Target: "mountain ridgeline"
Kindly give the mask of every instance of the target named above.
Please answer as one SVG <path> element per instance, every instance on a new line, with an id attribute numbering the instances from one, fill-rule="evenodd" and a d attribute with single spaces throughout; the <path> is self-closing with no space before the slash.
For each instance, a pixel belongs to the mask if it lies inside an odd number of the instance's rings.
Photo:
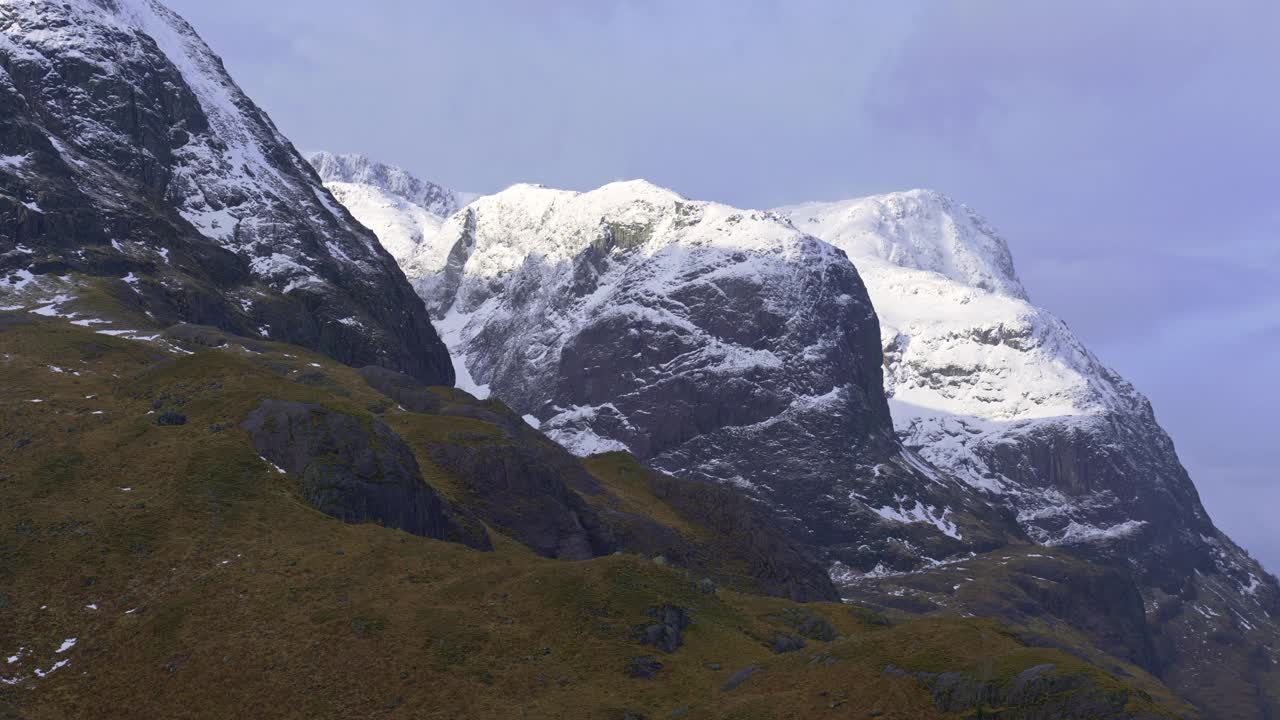
<path id="1" fill-rule="evenodd" d="M 1105 584 L 1129 584 L 1138 603 L 1126 624 L 1132 658 L 1166 677 L 1211 715 L 1245 694 L 1246 717 L 1267 717 L 1278 701 L 1272 682 L 1279 634 L 1277 582 L 1212 523 L 1147 399 L 1090 353 L 1061 321 L 1031 303 L 1003 238 L 977 213 L 936 192 L 917 191 L 758 212 L 693 201 L 643 182 L 626 182 L 579 194 L 523 184 L 473 201 L 397 254 L 444 335 L 462 379 L 473 392 L 498 396 L 575 453 L 625 450 L 666 473 L 727 485 L 780 511 L 792 534 L 818 550 L 848 597 L 912 611 L 1024 615 L 1007 603 L 970 602 L 948 578 L 968 560 L 1030 541 L 1115 569 Z M 374 228 L 387 221 L 379 206 L 355 201 L 348 209 Z M 1064 599 L 1026 599 L 1049 617 Z"/>
<path id="2" fill-rule="evenodd" d="M 1147 400 L 1092 355 L 1059 319 L 1030 303 L 1003 238 L 969 208 L 927 190 L 761 211 L 692 200 L 639 180 L 576 193 L 523 184 L 486 197 L 461 194 L 359 155 L 300 156 L 188 24 L 157 0 L 0 0 L 0 718 L 253 717 L 914 718 L 1271 718 L 1280 716 L 1280 586 L 1211 522 Z"/>
<path id="3" fill-rule="evenodd" d="M 130 312 L 116 319 L 123 325 L 151 318 L 162 324 L 186 321 L 315 348 L 347 363 L 387 365 L 431 383 L 452 384 L 452 367 L 421 303 L 377 238 L 336 203 L 309 165 L 226 73 L 221 62 L 181 18 L 152 0 L 5 0 L 0 11 L 0 223 L 0 289 L 22 301 L 56 298 L 62 314 L 76 313 L 76 303 L 94 293 L 110 293 Z"/>

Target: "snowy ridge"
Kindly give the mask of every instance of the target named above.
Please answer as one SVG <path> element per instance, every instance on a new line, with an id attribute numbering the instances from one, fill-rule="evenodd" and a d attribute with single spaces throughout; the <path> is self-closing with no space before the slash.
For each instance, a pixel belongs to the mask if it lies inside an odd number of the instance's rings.
<path id="1" fill-rule="evenodd" d="M 330 181 L 325 184 L 336 199 L 345 206 L 360 223 L 377 234 L 383 245 L 402 267 L 408 266 L 413 260 L 425 238 L 437 235 L 443 222 L 441 217 L 416 204 L 375 186 L 353 183 Z"/>
<path id="2" fill-rule="evenodd" d="M 979 489 L 994 493 L 1020 493 L 1020 483 L 995 471 L 979 452 L 1040 423 L 1075 426 L 1088 433 L 1099 418 L 1115 413 L 1148 419 L 1151 406 L 1132 386 L 1102 364 L 1057 317 L 1031 304 L 1016 274 L 1007 244 L 985 220 L 968 208 L 932 191 L 917 190 L 834 203 L 813 203 L 780 209 L 794 224 L 847 252 L 866 284 L 880 320 L 885 362 L 885 382 L 896 429 L 909 447 Z M 1032 533 L 1045 542 L 1084 536 L 1064 533 Z M 1052 496 L 1046 506 L 1028 513 L 1042 513 L 1061 505 L 1062 496 Z"/>
<path id="3" fill-rule="evenodd" d="M 1243 589 L 1254 565 L 1212 525 L 1169 439 L 1157 423 L 1148 400 L 1094 356 L 1059 318 L 1031 304 L 1017 278 L 1006 243 L 976 213 L 936 193 L 920 190 L 842 202 L 808 204 L 779 210 L 801 230 L 811 232 L 847 252 L 861 274 L 881 322 L 885 385 L 896 431 L 906 445 L 935 465 L 1017 512 L 1019 523 L 1031 538 L 1042 544 L 1084 546 L 1103 556 L 1161 547 L 1164 558 L 1132 554 L 1135 562 L 1167 566 L 1172 558 L 1206 557 Z M 1193 532 L 1216 539 L 1212 543 L 1187 540 Z"/>
<path id="4" fill-rule="evenodd" d="M 783 253 L 786 260 L 819 247 L 769 212 L 745 211 L 714 203 L 688 201 L 676 193 L 641 180 L 612 183 L 586 193 L 551 189 L 538 185 L 520 184 L 471 204 L 479 225 L 466 267 L 467 275 L 489 279 L 514 271 L 531 257 L 553 265 L 570 261 L 593 244 L 617 240 L 649 257 L 672 245 L 727 249 L 772 254 Z M 443 244 L 432 248 L 435 257 L 442 257 Z"/>
<path id="5" fill-rule="evenodd" d="M 332 181 L 329 187 L 383 239 L 430 308 L 455 361 L 459 386 L 481 397 L 493 393 L 577 455 L 627 449 L 660 469 L 734 485 L 758 496 L 774 496 L 801 516 L 818 512 L 840 515 L 831 532 L 853 549 L 876 542 L 867 533 L 910 538 L 941 558 L 965 548 L 976 513 L 988 512 L 964 497 L 967 487 L 936 471 L 894 442 L 880 373 L 879 336 L 864 288 L 843 252 L 797 229 L 777 214 L 689 200 L 672 191 L 640 180 L 612 183 L 585 193 L 521 184 L 476 200 L 448 218 L 424 220 L 376 186 Z M 973 534 L 973 542 L 990 542 L 990 530 Z M 777 443 L 796 444 L 790 452 L 776 452 Z"/>
<path id="6" fill-rule="evenodd" d="M 1026 292 L 1017 276 L 1007 244 L 983 218 L 967 207 L 936 191 L 918 189 L 848 201 L 827 203 L 809 203 L 778 209 L 804 230 L 836 244 L 853 258 L 866 259 L 875 258 L 900 267 L 932 272 L 964 285 L 1026 300 Z"/>
<path id="7" fill-rule="evenodd" d="M 740 211 L 720 204 L 688 202 L 675 193 L 642 181 L 614 183 L 584 194 L 520 184 L 477 201 L 445 223 L 439 235 L 427 238 L 408 266 L 416 274 L 410 278 L 431 288 L 457 248 L 466 251 L 457 293 L 433 307 L 445 327 L 459 326 L 453 351 L 466 358 L 470 344 L 490 326 L 511 320 L 509 298 L 494 292 L 494 284 L 514 283 L 559 291 L 571 299 L 569 304 L 548 304 L 540 309 L 547 326 L 520 349 L 534 369 L 549 372 L 560 359 L 564 341 L 591 323 L 618 318 L 667 326 L 674 332 L 696 336 L 697 350 L 674 359 L 661 370 L 671 375 L 693 365 L 712 372 L 744 372 L 756 367 L 776 367 L 783 361 L 769 350 L 746 347 L 706 333 L 674 303 L 660 302 L 694 279 L 701 285 L 739 280 L 758 285 L 768 280 L 786 283 L 790 265 L 835 262 L 834 249 L 801 234 L 767 213 Z M 592 248 L 605 254 L 616 248 L 630 254 L 628 261 L 583 269 L 574 262 Z M 558 417 L 544 419 L 554 435 Z M 565 418 L 576 417 L 576 410 L 565 410 Z"/>
<path id="8" fill-rule="evenodd" d="M 181 215 L 203 235 L 240 254 L 253 255 L 253 240 L 272 231 L 273 221 L 265 216 L 287 197 L 289 204 L 319 226 L 337 225 L 339 232 L 362 238 L 367 237 L 347 221 L 345 212 L 319 187 L 308 183 L 301 158 L 267 154 L 289 143 L 226 73 L 220 60 L 184 20 L 155 0 L 114 0 L 108 3 L 81 1 L 57 3 L 34 0 L 5 0 L 0 6 L 6 45 L 22 59 L 54 68 L 56 62 L 83 61 L 105 75 L 128 76 L 127 69 L 169 62 L 193 96 L 208 127 L 188 127 L 180 136 L 185 142 L 173 150 L 174 162 L 166 193 Z M 60 147 L 64 155 L 86 170 L 107 151 L 134 147 L 135 140 L 96 120 L 88 108 L 69 130 L 71 145 Z M 325 282 L 305 254 L 280 248 L 275 259 L 257 259 L 254 271 L 284 286 L 295 288 Z M 369 272 L 367 263 L 378 250 L 372 245 L 327 242 L 329 255 L 360 273 Z M 162 59 L 155 57 L 152 42 Z"/>
<path id="9" fill-rule="evenodd" d="M 377 162 L 359 154 L 336 154 L 322 151 L 308 154 L 307 158 L 326 185 L 338 184 L 363 186 L 376 189 L 399 198 L 437 217 L 445 217 L 455 212 L 477 196 L 453 191 L 436 184 L 421 179 L 401 168 Z"/>
<path id="10" fill-rule="evenodd" d="M 1060 319 L 1031 304 L 1016 275 L 1007 245 L 979 215 L 937 193 L 918 190 L 838 203 L 817 203 L 781 209 L 800 229 L 811 232 L 847 252 L 866 283 L 881 322 L 886 387 L 896 428 L 910 447 L 984 491 L 1001 492 L 1016 490 L 1016 484 L 989 469 L 971 449 L 998 441 L 1003 434 L 1025 426 L 1024 421 L 1066 422 L 1115 412 L 1138 415 L 1150 414 L 1149 403 L 1126 382 L 1099 362 Z"/>
<path id="11" fill-rule="evenodd" d="M 451 383 L 453 374 L 424 308 L 374 234 L 353 219 L 265 114 L 240 90 L 219 59 L 184 20 L 156 0 L 0 0 L 0 102 L 9 112 L 0 117 L 0 171 L 6 190 L 0 194 L 0 258 L 10 272 L 32 272 L 42 280 L 0 283 L 0 289 L 26 306 L 40 300 L 48 279 L 29 258 L 14 258 L 12 238 L 23 238 L 58 276 L 134 278 L 127 284 L 151 320 L 165 324 L 186 321 L 303 344 L 350 363 L 392 365 L 432 382 Z"/>

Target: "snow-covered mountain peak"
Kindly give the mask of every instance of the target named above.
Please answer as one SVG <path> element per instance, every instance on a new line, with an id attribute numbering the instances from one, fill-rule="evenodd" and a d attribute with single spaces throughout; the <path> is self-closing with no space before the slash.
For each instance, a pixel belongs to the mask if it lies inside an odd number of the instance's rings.
<path id="1" fill-rule="evenodd" d="M 798 227 L 846 251 L 865 282 L 881 324 L 885 385 L 896 430 L 907 446 L 920 452 L 927 460 L 984 490 L 1035 498 L 1022 487 L 1032 460 L 1019 466 L 998 454 L 1018 446 L 1010 438 L 1099 434 L 1113 416 L 1133 419 L 1154 435 L 1159 434 L 1148 401 L 1127 382 L 1102 364 L 1058 317 L 1030 303 L 1015 274 L 1007 245 L 977 214 L 939 193 L 918 190 L 834 203 L 816 203 L 780 209 Z M 1067 542 L 1085 526 L 1098 537 L 1108 537 L 1106 527 L 1089 523 L 1085 514 L 1071 515 L 1071 504 L 1056 496 L 1046 507 L 1024 508 L 1024 523 L 1033 536 L 1044 542 Z"/>
<path id="2" fill-rule="evenodd" d="M 436 216 L 445 217 L 455 212 L 473 197 L 421 179 L 401 168 L 379 162 L 359 154 L 336 154 L 328 152 L 317 152 L 308 155 L 308 159 L 327 186 L 336 183 L 371 186 L 420 207 Z"/>
<path id="3" fill-rule="evenodd" d="M 883 389 L 878 325 L 864 286 L 844 252 L 802 231 L 780 214 L 693 200 L 644 180 L 630 180 L 579 193 L 523 183 L 476 200 L 425 235 L 404 270 L 432 311 L 453 354 L 460 386 L 480 396 L 495 395 L 523 415 L 537 419 L 543 432 L 579 455 L 627 449 L 656 467 L 730 484 L 761 497 L 773 497 L 828 543 L 850 553 L 845 560 L 874 566 L 853 555 L 906 534 L 928 557 L 943 558 L 1001 533 L 976 520 L 993 512 L 960 483 L 938 476 L 898 446 Z M 1012 529 L 1005 518 L 991 526 Z"/>
<path id="4" fill-rule="evenodd" d="M 1008 246 L 990 224 L 969 208 L 936 191 L 917 189 L 835 202 L 803 204 L 780 209 L 800 227 L 846 251 L 851 256 L 865 261 L 878 260 L 902 267 L 937 273 L 964 285 L 1020 299 L 1027 299 L 1026 292 L 1017 276 Z"/>
<path id="5" fill-rule="evenodd" d="M 900 430 L 923 418 L 968 418 L 973 421 L 1004 423 L 1033 419 L 1094 415 L 1117 409 L 1141 412 L 1146 403 L 1129 386 L 1099 363 L 1062 321 L 1030 303 L 1017 277 L 1007 244 L 978 214 L 940 193 L 922 189 L 833 203 L 813 203 L 780 209 L 801 230 L 812 234 L 847 252 L 866 282 L 881 323 L 886 365 L 886 382 Z"/>
<path id="6" fill-rule="evenodd" d="M 310 345 L 350 362 L 393 364 L 440 382 L 452 376 L 425 312 L 374 235 L 351 219 L 266 115 L 235 83 L 219 58 L 188 23 L 157 0 L 0 0 L 0 155 L 24 158 L 0 167 L 0 254 L 15 237 L 58 253 L 59 271 L 99 277 L 131 268 L 154 279 L 166 292 L 145 296 L 149 317 L 195 321 Z M 287 310 L 285 296 L 308 295 L 306 318 L 291 317 L 303 304 Z M 337 322 L 341 330 L 319 329 L 322 321 Z M 389 296 L 404 300 L 388 307 Z"/>
<path id="7" fill-rule="evenodd" d="M 293 176 L 294 166 L 282 172 L 281 160 L 293 166 L 297 157 L 269 158 L 270 147 L 286 141 L 226 73 L 221 60 L 180 16 L 155 0 L 84 0 L 56 3 L 33 0 L 6 0 L 0 4 L 0 15 L 14 48 L 21 46 L 24 60 L 47 65 L 54 57 L 92 64 L 95 72 L 118 76 L 131 67 L 153 61 L 144 40 L 150 39 L 191 91 L 206 127 L 175 128 L 174 153 L 182 162 L 170 182 L 169 194 L 176 199 L 181 214 L 208 238 L 234 245 L 240 230 L 258 223 L 260 198 L 267 186 L 277 195 L 303 194 L 314 207 L 298 209 L 314 214 L 329 213 L 340 221 L 344 214 L 327 198 L 317 196 Z M 73 131 L 77 145 L 91 150 L 133 146 L 137 140 L 115 132 L 92 117 L 81 117 Z M 298 258 L 292 258 L 285 276 L 309 265 Z"/>
<path id="8" fill-rule="evenodd" d="M 588 217 L 606 218 L 643 217 L 651 220 L 674 207 L 684 199 L 675 192 L 643 180 L 616 181 L 586 192 L 557 189 L 541 184 L 523 183 L 515 184 L 500 192 L 479 199 L 476 205 L 488 212 L 499 211 L 509 216 L 520 215 L 544 226 L 543 232 L 562 230 L 569 225 L 581 224 L 581 218 Z"/>
<path id="9" fill-rule="evenodd" d="M 475 277 L 496 277 L 515 270 L 531 257 L 550 264 L 571 261 L 590 247 L 601 253 L 636 250 L 649 257 L 672 245 L 793 255 L 798 252 L 835 252 L 830 247 L 809 238 L 772 212 L 742 210 L 714 203 L 689 201 L 675 192 L 642 180 L 611 183 L 587 192 L 559 190 L 537 185 L 520 184 L 475 201 L 463 212 L 450 219 L 439 236 L 423 243 L 421 269 L 431 273 L 442 269 L 464 224 L 472 223 L 465 274 Z"/>

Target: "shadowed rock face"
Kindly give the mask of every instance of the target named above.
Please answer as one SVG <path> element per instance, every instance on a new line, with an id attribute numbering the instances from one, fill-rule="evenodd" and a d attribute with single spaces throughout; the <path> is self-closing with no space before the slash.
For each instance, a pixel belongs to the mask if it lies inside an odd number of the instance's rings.
<path id="1" fill-rule="evenodd" d="M 463 394 L 428 390 L 406 375 L 380 368 L 364 368 L 361 373 L 367 383 L 409 411 L 481 421 L 483 430 L 456 432 L 445 438 L 425 442 L 433 462 L 456 478 L 468 507 L 493 528 L 503 531 L 546 557 L 584 559 L 617 551 L 665 557 L 668 561 L 736 589 L 807 601 L 840 599 L 824 568 L 799 543 L 787 536 L 775 513 L 728 488 L 671 477 L 642 466 L 623 454 L 612 455 L 620 474 L 637 473 L 652 495 L 701 532 L 693 538 L 640 513 L 628 512 L 614 495 L 576 458 L 494 400 L 478 403 Z"/>
<path id="2" fill-rule="evenodd" d="M 995 473 L 1047 497 L 1061 498 L 1065 512 L 1055 513 L 1038 510 L 1044 499 L 1022 514 L 1032 536 L 1073 547 L 1078 554 L 1127 567 L 1146 585 L 1174 594 L 1197 572 L 1220 575 L 1228 582 L 1248 587 L 1250 574 L 1264 573 L 1215 527 L 1201 503 L 1195 487 L 1176 455 L 1171 441 L 1149 413 L 1109 413 L 1101 417 L 1019 423 L 999 436 L 974 443 L 974 453 Z"/>
<path id="3" fill-rule="evenodd" d="M 1160 665 L 1139 587 L 1127 570 L 1083 561 L 1064 551 L 1024 546 L 1006 548 L 951 566 L 944 566 L 914 574 L 868 579 L 845 589 L 848 600 L 880 609 L 901 611 L 908 614 L 955 613 L 998 619 L 1020 629 L 1019 639 L 1032 646 L 1063 647 L 1066 643 L 1052 635 L 1057 620 L 1088 638 L 1091 645 L 1113 656 L 1158 674 Z"/>
<path id="4" fill-rule="evenodd" d="M 470 514 L 444 502 L 424 481 L 411 449 L 389 428 L 378 420 L 365 420 L 308 404 L 270 400 L 264 402 L 240 426 L 249 433 L 255 448 L 261 455 L 300 481 L 304 499 L 319 511 L 348 523 L 374 522 L 421 536 L 457 542 L 482 550 L 493 549 L 483 528 Z"/>
<path id="5" fill-rule="evenodd" d="M 376 238 L 335 202 L 311 169 L 261 110 L 239 90 L 218 59 L 183 20 L 151 0 L 60 3 L 16 0 L 0 5 L 0 294 L 7 305 L 44 300 L 69 286 L 52 287 L 54 277 L 102 285 L 118 303 L 162 327 L 181 322 L 214 326 L 234 333 L 296 343 L 357 366 L 376 364 L 400 369 L 427 383 L 451 385 L 453 368 L 420 301 Z"/>
<path id="6" fill-rule="evenodd" d="M 459 392 L 452 399 L 428 390 L 409 376 L 382 368 L 364 368 L 360 373 L 369 385 L 411 412 L 480 421 L 476 430 L 457 430 L 447 437 L 425 442 L 431 461 L 451 474 L 460 486 L 467 507 L 492 527 L 516 539 L 542 556 L 580 561 L 619 550 L 614 536 L 582 496 L 602 495 L 605 491 L 572 455 L 540 434 L 499 402 L 479 403 Z"/>
<path id="7" fill-rule="evenodd" d="M 546 434 L 579 456 L 624 449 L 652 467 L 688 479 L 721 484 L 773 506 L 795 538 L 821 550 L 825 560 L 865 572 L 880 566 L 904 571 L 940 559 L 998 546 L 1022 535 L 1012 519 L 995 510 L 963 484 L 904 454 L 894 432 L 883 389 L 879 325 L 863 284 L 846 256 L 773 215 L 689 200 L 643 182 L 623 182 L 581 194 L 523 185 L 476 201 L 444 222 L 435 236 L 427 236 L 405 265 L 474 381 L 523 415 L 535 416 Z"/>
<path id="8" fill-rule="evenodd" d="M 1161 635 L 1147 667 L 1165 669 L 1176 688 L 1212 714 L 1224 698 L 1238 697 L 1250 683 L 1251 661 L 1234 646 L 1209 640 L 1244 634 L 1271 645 L 1280 644 L 1280 630 L 1270 609 L 1280 600 L 1280 585 L 1213 523 L 1146 397 L 1091 353 L 1064 322 L 1031 303 L 1016 274 L 1008 248 L 993 228 L 969 209 L 935 192 L 912 191 L 849 201 L 810 204 L 779 210 L 799 227 L 846 251 L 861 273 L 881 321 L 887 391 L 897 430 L 906 446 L 1013 512 L 1030 538 L 1119 569 L 1132 576 L 1148 608 L 1167 606 L 1170 596 L 1195 598 L 1196 609 L 1152 628 Z M 1280 694 L 1261 692 L 1253 717 L 1266 718 L 1280 711 Z M 1097 593 L 1078 601 L 1117 614 L 1120 608 Z M 1069 621 L 1092 632 L 1088 618 L 1080 614 Z"/>
<path id="9" fill-rule="evenodd" d="M 457 404 L 444 406 L 438 414 L 479 420 L 496 428 L 496 434 L 460 432 L 452 435 L 447 441 L 427 443 L 432 461 L 457 477 L 467 495 L 466 504 L 490 525 L 516 538 L 543 556 L 579 561 L 607 554 L 619 549 L 614 538 L 582 496 L 605 492 L 573 456 L 523 422 L 498 402 L 487 407 Z"/>
<path id="10" fill-rule="evenodd" d="M 535 449 L 510 445 L 473 447 L 458 444 L 438 447 L 431 454 L 433 461 L 449 470 L 461 479 L 471 497 L 469 503 L 479 515 L 496 528 L 508 533 L 543 556 L 572 560 L 582 560 L 611 553 L 616 548 L 612 538 L 583 500 L 566 485 L 554 459 Z"/>
<path id="11" fill-rule="evenodd" d="M 617 463 L 616 472 L 623 476 L 639 477 L 650 493 L 694 527 L 705 531 L 699 539 L 686 538 L 668 527 L 639 516 L 604 506 L 598 510 L 626 551 L 664 557 L 675 564 L 711 578 L 716 582 L 740 591 L 761 593 L 801 601 L 839 601 L 840 597 L 823 566 L 810 550 L 789 536 L 775 512 L 731 489 L 716 484 L 683 479 L 652 470 L 619 453 L 597 459 L 602 463 Z"/>

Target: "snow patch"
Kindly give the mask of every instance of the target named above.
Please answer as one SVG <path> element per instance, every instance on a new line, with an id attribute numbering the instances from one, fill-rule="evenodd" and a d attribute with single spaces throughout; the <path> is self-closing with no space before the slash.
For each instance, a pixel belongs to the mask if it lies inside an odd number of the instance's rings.
<path id="1" fill-rule="evenodd" d="M 62 314 L 59 307 L 75 298 L 66 295 L 60 294 L 51 299 L 44 300 L 48 304 L 31 311 L 32 313 L 46 317 L 75 317 L 77 313 Z"/>
<path id="2" fill-rule="evenodd" d="M 28 160 L 29 155 L 0 155 L 0 168 L 4 169 L 13 170 L 21 169 L 25 165 Z"/>
<path id="3" fill-rule="evenodd" d="M 1132 535 L 1148 524 L 1146 521 L 1130 520 L 1107 527 L 1096 527 L 1072 521 L 1049 545 L 1063 545 L 1100 542 L 1105 542 L 1122 538 Z"/>
<path id="4" fill-rule="evenodd" d="M 43 679 L 57 670 L 58 670 L 70 664 L 70 659 L 64 659 L 56 662 L 47 670 L 35 669 L 35 673 L 37 677 Z"/>
<path id="5" fill-rule="evenodd" d="M 598 454 L 610 452 L 629 452 L 629 448 L 621 442 L 613 439 L 600 436 L 594 430 L 587 428 L 575 428 L 571 429 L 557 429 L 548 431 L 547 435 L 574 455 L 580 457 L 587 457 Z"/>
<path id="6" fill-rule="evenodd" d="M 963 539 L 955 523 L 949 519 L 951 514 L 950 508 L 944 508 L 940 511 L 935 507 L 928 507 L 916 499 L 913 505 L 904 510 L 909 498 L 900 495 L 895 497 L 898 507 L 885 506 L 875 510 L 880 517 L 888 521 L 906 524 L 915 523 L 925 523 L 933 525 L 942 533 L 957 540 Z"/>
<path id="7" fill-rule="evenodd" d="M 22 291 L 35 280 L 35 275 L 26 269 L 18 269 L 9 272 L 5 278 L 5 282 L 9 291 L 18 292 Z"/>

